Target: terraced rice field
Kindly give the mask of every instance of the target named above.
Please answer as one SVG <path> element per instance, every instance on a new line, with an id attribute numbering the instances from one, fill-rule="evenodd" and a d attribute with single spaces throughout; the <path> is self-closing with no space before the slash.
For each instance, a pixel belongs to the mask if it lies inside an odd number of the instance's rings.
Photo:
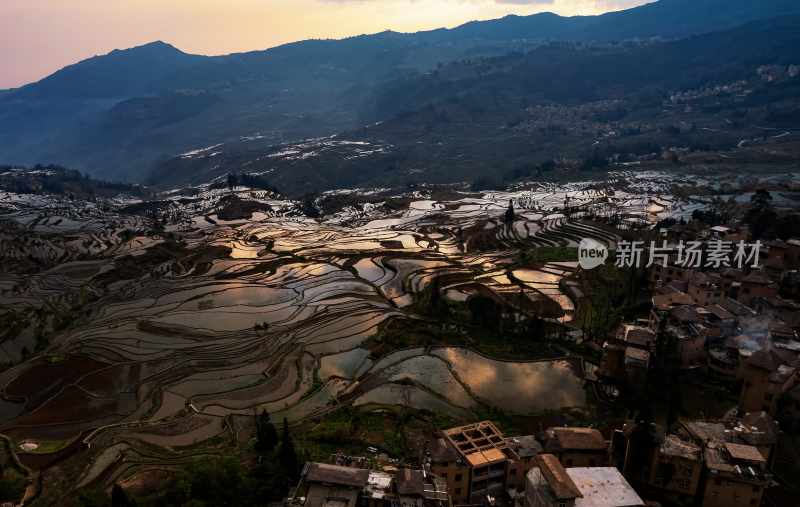
<path id="1" fill-rule="evenodd" d="M 223 434 L 235 434 L 235 419 L 264 409 L 293 423 L 322 416 L 342 406 L 408 406 L 467 419 L 478 407 L 495 407 L 510 413 L 529 414 L 584 407 L 588 403 L 583 385 L 583 365 L 578 361 L 503 362 L 460 348 L 409 349 L 374 357 L 364 346 L 390 319 L 416 319 L 418 298 L 437 278 L 447 300 L 463 303 L 479 292 L 501 299 L 520 296 L 558 308 L 556 319 L 569 324 L 577 308 L 565 289 L 579 268 L 572 262 L 555 262 L 526 266 L 515 265 L 515 249 L 574 245 L 587 236 L 612 245 L 618 238 L 609 228 L 576 215 L 569 219 L 561 210 L 566 205 L 583 210 L 607 206 L 610 194 L 574 185 L 514 193 L 494 193 L 440 202 L 423 198 L 412 200 L 406 209 L 387 211 L 373 204 L 356 214 L 346 210 L 317 221 L 300 215 L 298 204 L 240 188 L 235 195 L 267 205 L 272 210 L 236 220 L 219 220 L 218 201 L 230 191 L 204 190 L 192 198 L 173 194 L 172 217 L 163 233 L 146 233 L 147 219 L 115 212 L 99 213 L 91 203 L 65 211 L 62 204 L 13 196 L 14 207 L 1 217 L 19 228 L 0 237 L 12 260 L 21 250 L 12 246 L 26 236 L 46 269 L 30 277 L 5 271 L 0 277 L 2 305 L 22 311 L 33 320 L 17 334 L 4 338 L 0 352 L 17 365 L 0 372 L 0 431 L 21 442 L 76 439 L 97 450 L 80 483 L 118 478 L 148 467 L 168 467 L 191 459 L 193 453 L 180 450 Z M 52 335 L 47 349 L 33 352 L 36 321 L 53 308 L 61 308 L 70 321 Z M 488 235 L 492 249 L 471 249 L 471 237 Z M 509 200 L 517 210 L 513 224 L 502 220 Z M 154 255 L 158 247 L 182 250 L 181 256 Z M 169 234 L 180 237 L 182 244 L 166 243 Z M 153 447 L 178 450 L 174 453 L 153 452 Z M 669 203 L 663 202 L 658 213 L 669 213 Z M 32 357 L 23 361 L 23 345 Z"/>

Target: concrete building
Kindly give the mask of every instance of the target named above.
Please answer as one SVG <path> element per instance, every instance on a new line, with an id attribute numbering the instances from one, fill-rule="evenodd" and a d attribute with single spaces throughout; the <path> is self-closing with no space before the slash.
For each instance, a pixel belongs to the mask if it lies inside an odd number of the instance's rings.
<path id="1" fill-rule="evenodd" d="M 747 507 L 760 505 L 765 488 L 769 485 L 770 479 L 766 472 L 766 460 L 756 448 L 752 446 L 729 443 L 711 442 L 706 447 L 704 451 L 704 458 L 707 474 L 702 495 L 702 507 Z"/>
<path id="2" fill-rule="evenodd" d="M 702 449 L 692 442 L 683 440 L 675 435 L 667 435 L 663 443 L 653 455 L 653 461 L 650 469 L 649 484 L 675 496 L 684 497 L 693 497 L 697 494 L 700 483 L 703 468 Z"/>
<path id="3" fill-rule="evenodd" d="M 525 477 L 528 471 L 535 465 L 537 456 L 543 452 L 543 447 L 535 437 L 530 435 L 528 436 L 512 437 L 506 438 L 507 445 L 516 453 L 518 460 L 512 462 L 509 471 L 508 487 L 513 487 L 522 492 L 525 486 Z"/>
<path id="4" fill-rule="evenodd" d="M 440 477 L 446 482 L 448 490 L 455 504 L 468 503 L 469 491 L 470 470 L 462 456 L 450 443 L 445 437 L 438 437 L 428 446 L 426 459 L 430 464 L 432 473 Z"/>
<path id="5" fill-rule="evenodd" d="M 537 466 L 531 469 L 526 476 L 525 507 L 638 507 L 646 505 L 617 469 L 612 467 L 587 467 L 565 468 L 554 455 L 544 454 L 537 458 Z"/>
<path id="6" fill-rule="evenodd" d="M 346 466 L 320 463 L 307 463 L 293 497 L 287 499 L 287 505 L 300 507 L 450 507 L 451 504 L 446 482 L 424 470 L 398 469 L 371 470 Z"/>
<path id="7" fill-rule="evenodd" d="M 473 504 L 486 502 L 487 498 L 501 497 L 511 490 L 524 488 L 525 473 L 533 466 L 533 459 L 543 449 L 534 436 L 527 436 L 506 438 L 490 420 L 444 430 L 441 437 L 435 440 L 427 451 L 431 472 L 446 481 L 451 496 L 455 504 Z"/>
<path id="8" fill-rule="evenodd" d="M 800 268 L 800 239 L 790 239 L 785 242 L 780 240 L 771 241 L 766 244 L 767 250 L 763 254 L 763 264 L 769 268 L 781 271 Z"/>
<path id="9" fill-rule="evenodd" d="M 642 432 L 636 432 L 637 424 L 627 425 L 622 433 L 627 440 L 619 446 L 624 447 L 625 462 L 623 468 L 626 476 L 637 486 L 647 487 L 650 492 L 659 491 L 659 499 L 675 504 L 741 507 L 759 505 L 764 488 L 770 483 L 769 466 L 774 457 L 774 449 L 778 439 L 778 424 L 765 412 L 747 414 L 740 419 L 729 421 L 681 421 L 670 434 L 664 435 L 656 425 L 644 426 L 652 429 L 643 433 L 649 437 L 644 439 Z"/>
<path id="10" fill-rule="evenodd" d="M 700 272 L 696 272 L 688 278 L 688 294 L 694 301 L 697 306 L 705 306 L 716 303 L 724 296 L 722 279 L 718 276 Z"/>
<path id="11" fill-rule="evenodd" d="M 755 298 L 770 298 L 778 296 L 779 286 L 766 275 L 760 272 L 752 272 L 741 280 L 741 287 L 738 296 L 738 301 L 751 307 Z"/>
<path id="12" fill-rule="evenodd" d="M 743 384 L 738 407 L 744 412 L 754 412 L 765 411 L 774 417 L 777 413 L 779 401 L 783 394 L 789 392 L 800 383 L 800 374 L 798 374 L 798 361 L 793 353 L 776 348 L 765 350 L 760 350 L 752 354 L 743 367 L 742 376 Z"/>
<path id="13" fill-rule="evenodd" d="M 294 497 L 304 499 L 299 505 L 306 507 L 356 507 L 361 497 L 361 492 L 368 486 L 370 470 L 318 463 L 309 463 L 304 468 L 298 494 Z"/>

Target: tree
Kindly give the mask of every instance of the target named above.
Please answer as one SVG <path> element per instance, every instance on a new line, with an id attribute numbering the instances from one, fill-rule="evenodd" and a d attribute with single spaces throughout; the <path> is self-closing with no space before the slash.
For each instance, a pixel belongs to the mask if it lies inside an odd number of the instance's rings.
<path id="1" fill-rule="evenodd" d="M 111 507 L 133 507 L 137 504 L 130 499 L 125 491 L 119 484 L 115 484 L 112 489 L 111 496 Z"/>
<path id="2" fill-rule="evenodd" d="M 751 197 L 751 205 L 754 210 L 761 212 L 768 210 L 771 207 L 772 197 L 768 190 L 762 189 L 758 189 Z"/>
<path id="3" fill-rule="evenodd" d="M 90 489 L 84 489 L 79 492 L 75 501 L 77 506 L 82 507 L 106 507 L 108 504 L 108 496 L 99 488 L 94 488 Z"/>
<path id="4" fill-rule="evenodd" d="M 230 172 L 227 176 L 227 181 L 226 181 L 228 189 L 232 190 L 239 185 L 239 179 L 238 175 L 231 173 Z"/>
<path id="5" fill-rule="evenodd" d="M 750 227 L 752 239 L 756 240 L 769 237 L 774 234 L 774 226 L 777 219 L 777 215 L 772 208 L 772 196 L 766 189 L 759 189 L 753 195 L 750 202 L 751 206 L 745 217 L 745 221 Z"/>
<path id="6" fill-rule="evenodd" d="M 508 230 L 513 224 L 515 220 L 515 211 L 513 205 L 513 200 L 509 199 L 509 204 L 505 214 L 505 225 Z"/>
<path id="7" fill-rule="evenodd" d="M 0 466 L 0 502 L 14 502 L 15 504 L 21 500 L 24 495 L 26 484 L 25 477 L 11 466 Z"/>
<path id="8" fill-rule="evenodd" d="M 319 210 L 316 205 L 316 200 L 318 196 L 313 193 L 307 193 L 302 199 L 301 210 L 304 215 L 310 218 L 316 219 L 320 218 L 321 214 Z"/>
<path id="9" fill-rule="evenodd" d="M 294 483 L 299 479 L 300 471 L 300 465 L 296 450 L 289 431 L 288 420 L 284 417 L 282 431 L 282 436 L 278 456 L 280 465 L 287 479 Z"/>
<path id="10" fill-rule="evenodd" d="M 252 499 L 253 489 L 253 483 L 237 458 L 230 456 L 199 460 L 179 472 L 175 480 L 165 494 L 162 502 L 156 505 L 181 506 L 185 507 L 210 506 L 234 506 L 243 507 L 257 505 Z"/>
<path id="11" fill-rule="evenodd" d="M 501 314 L 501 307 L 490 297 L 479 294 L 470 298 L 467 303 L 474 324 L 483 326 L 489 329 L 495 329 L 498 327 Z"/>
<path id="12" fill-rule="evenodd" d="M 420 297 L 419 302 L 421 312 L 441 320 L 446 319 L 449 315 L 450 309 L 442 294 L 441 278 L 437 276 L 431 282 Z"/>
<path id="13" fill-rule="evenodd" d="M 274 451 L 278 444 L 278 436 L 276 428 L 272 422 L 269 413 L 265 410 L 264 410 L 256 417 L 256 443 L 255 448 L 258 453 L 262 455 Z"/>

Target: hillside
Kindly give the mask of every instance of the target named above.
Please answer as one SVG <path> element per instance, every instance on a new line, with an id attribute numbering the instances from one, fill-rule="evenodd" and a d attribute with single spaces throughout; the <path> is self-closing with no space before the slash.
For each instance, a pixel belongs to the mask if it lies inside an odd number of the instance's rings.
<path id="1" fill-rule="evenodd" d="M 192 56 L 161 42 L 99 56 L 64 69 L 39 82 L 0 94 L 0 150 L 2 162 L 18 164 L 61 163 L 107 178 L 142 181 L 152 168 L 180 153 L 246 137 L 256 137 L 272 145 L 352 130 L 373 122 L 390 119 L 395 112 L 409 109 L 417 99 L 401 96 L 397 104 L 381 95 L 387 86 L 453 62 L 497 57 L 511 53 L 526 53 L 549 41 L 606 41 L 655 38 L 672 39 L 725 29 L 755 20 L 800 12 L 800 5 L 790 0 L 751 1 L 747 0 L 663 0 L 646 6 L 598 16 L 563 18 L 552 13 L 468 23 L 454 29 L 405 34 L 387 32 L 338 40 L 309 40 L 260 51 L 217 57 Z"/>
<path id="2" fill-rule="evenodd" d="M 491 179 L 497 182 L 537 172 L 536 166 L 562 159 L 562 166 L 576 168 L 591 160 L 585 171 L 609 158 L 635 161 L 639 156 L 660 156 L 665 148 L 676 147 L 691 150 L 729 150 L 743 140 L 763 136 L 762 128 L 793 129 L 790 119 L 799 112 L 800 80 L 796 75 L 771 80 L 760 73 L 767 64 L 786 70 L 793 64 L 800 37 L 800 17 L 752 23 L 732 30 L 668 43 L 645 45 L 579 45 L 555 42 L 524 53 L 455 62 L 431 72 L 404 77 L 376 88 L 362 116 L 385 114 L 391 117 L 367 128 L 354 129 L 333 138 L 272 146 L 259 139 L 233 142 L 171 159 L 153 172 L 151 183 L 166 185 L 207 181 L 230 172 L 244 171 L 262 174 L 285 192 L 300 194 L 327 189 L 368 185 L 378 186 L 430 182 L 443 183 Z M 558 177 L 558 170 L 547 176 Z"/>

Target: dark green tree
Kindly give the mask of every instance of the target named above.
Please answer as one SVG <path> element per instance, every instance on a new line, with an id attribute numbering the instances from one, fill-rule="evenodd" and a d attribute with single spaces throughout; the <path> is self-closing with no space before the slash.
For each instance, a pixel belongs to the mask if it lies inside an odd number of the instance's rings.
<path id="1" fill-rule="evenodd" d="M 513 201 L 509 198 L 509 204 L 505 214 L 505 224 L 507 228 L 510 228 L 513 224 L 515 220 L 515 211 L 513 205 Z"/>
<path id="2" fill-rule="evenodd" d="M 237 186 L 239 185 L 239 177 L 238 175 L 233 173 L 229 173 L 227 176 L 227 181 L 226 181 L 228 189 L 232 190 Z"/>
<path id="3" fill-rule="evenodd" d="M 745 217 L 745 222 L 749 225 L 751 235 L 753 240 L 764 239 L 769 239 L 774 236 L 774 227 L 777 220 L 777 215 L 772 208 L 772 196 L 766 189 L 759 189 L 752 195 L 750 203 L 750 208 Z"/>
<path id="4" fill-rule="evenodd" d="M 263 455 L 274 451 L 278 444 L 278 436 L 276 428 L 272 422 L 269 413 L 265 410 L 263 410 L 256 418 L 256 441 L 255 448 L 258 453 Z"/>
<path id="5" fill-rule="evenodd" d="M 111 507 L 133 507 L 137 504 L 132 500 L 130 499 L 128 495 L 125 491 L 119 484 L 115 484 L 112 489 L 111 496 Z"/>
<path id="6" fill-rule="evenodd" d="M 307 217 L 315 219 L 320 218 L 321 214 L 319 210 L 316 205 L 316 200 L 318 196 L 314 193 L 309 193 L 302 197 L 301 209 L 302 213 Z"/>
<path id="7" fill-rule="evenodd" d="M 479 294 L 469 299 L 467 304 L 474 324 L 488 328 L 496 328 L 500 319 L 501 313 L 501 307 L 490 297 Z"/>
<path id="8" fill-rule="evenodd" d="M 76 505 L 80 507 L 105 507 L 108 505 L 109 499 L 107 495 L 99 488 L 95 488 L 91 489 L 83 489 L 77 494 Z"/>
<path id="9" fill-rule="evenodd" d="M 296 483 L 299 478 L 300 472 L 300 465 L 297 453 L 293 442 L 291 436 L 287 419 L 283 418 L 282 436 L 278 454 L 279 463 L 287 479 L 292 483 Z"/>
<path id="10" fill-rule="evenodd" d="M 449 306 L 442 296 L 441 277 L 435 277 L 431 282 L 420 301 L 422 306 L 421 311 L 427 314 L 440 319 L 444 319 L 448 317 L 450 312 Z"/>
<path id="11" fill-rule="evenodd" d="M 229 506 L 243 507 L 255 505 L 252 497 L 253 491 L 253 483 L 236 457 L 221 457 L 219 458 L 199 460 L 180 472 L 159 505 L 194 507 L 201 506 Z"/>

